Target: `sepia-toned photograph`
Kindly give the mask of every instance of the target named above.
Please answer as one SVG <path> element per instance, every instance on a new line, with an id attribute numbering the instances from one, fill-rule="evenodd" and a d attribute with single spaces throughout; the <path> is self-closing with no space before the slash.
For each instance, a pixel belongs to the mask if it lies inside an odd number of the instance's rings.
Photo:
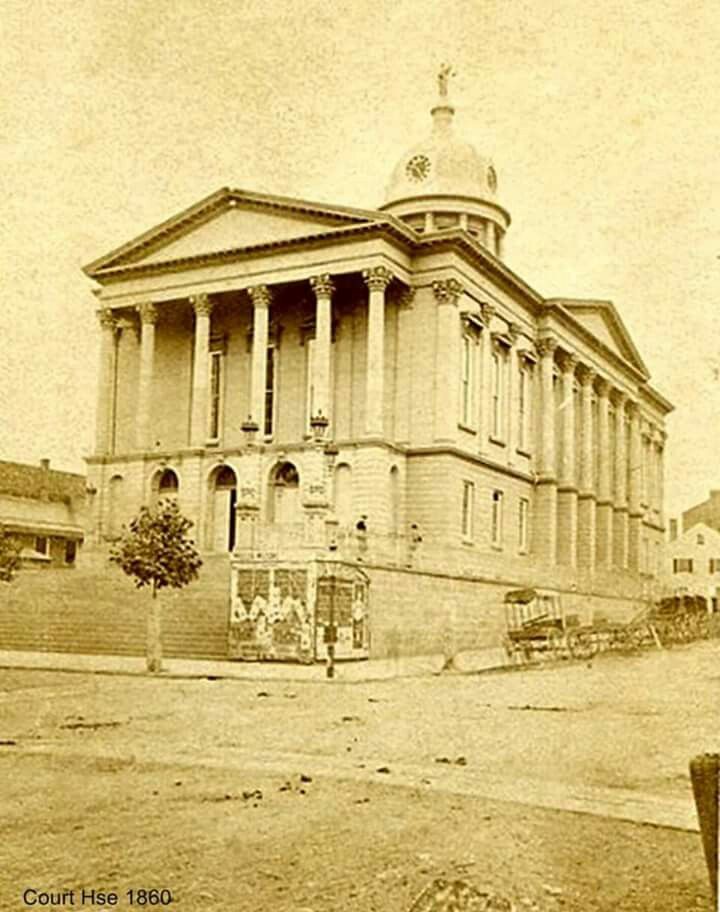
<path id="1" fill-rule="evenodd" d="M 230 912 L 717 912 L 720 757 L 720 7 L 703 0 L 0 0 L 0 164 L 5 205 L 0 228 L 0 804 L 0 912 Z"/>

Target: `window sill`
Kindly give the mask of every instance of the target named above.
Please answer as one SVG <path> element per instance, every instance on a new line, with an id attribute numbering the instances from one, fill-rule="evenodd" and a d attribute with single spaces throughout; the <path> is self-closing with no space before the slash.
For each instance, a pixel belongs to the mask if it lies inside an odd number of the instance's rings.
<path id="1" fill-rule="evenodd" d="M 500 438 L 493 435 L 490 435 L 489 439 L 491 443 L 502 447 L 506 447 L 506 442 Z"/>
<path id="2" fill-rule="evenodd" d="M 467 538 L 463 538 L 462 541 L 462 545 L 466 547 L 474 547 L 474 544 L 475 546 L 474 540 Z"/>
<path id="3" fill-rule="evenodd" d="M 516 453 L 519 455 L 529 459 L 532 458 L 532 454 L 529 450 L 519 447 L 516 449 Z"/>
<path id="4" fill-rule="evenodd" d="M 477 434 L 477 429 L 473 427 L 462 422 L 458 422 L 458 428 L 468 433 L 475 435 Z"/>
<path id="5" fill-rule="evenodd" d="M 207 447 L 218 447 L 220 444 L 220 439 L 218 438 L 214 438 L 210 439 L 207 439 L 205 443 L 206 448 Z"/>
<path id="6" fill-rule="evenodd" d="M 491 547 L 493 551 L 501 552 L 504 550 L 502 544 L 492 543 Z"/>

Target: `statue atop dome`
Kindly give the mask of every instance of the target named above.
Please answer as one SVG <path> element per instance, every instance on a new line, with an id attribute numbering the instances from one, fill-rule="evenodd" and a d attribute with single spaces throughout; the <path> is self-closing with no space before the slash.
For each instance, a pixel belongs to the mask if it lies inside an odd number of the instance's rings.
<path id="1" fill-rule="evenodd" d="M 448 92 L 449 78 L 457 75 L 457 73 L 453 70 L 451 65 L 447 64 L 442 64 L 437 78 L 438 80 L 439 97 L 445 99 L 448 97 Z"/>

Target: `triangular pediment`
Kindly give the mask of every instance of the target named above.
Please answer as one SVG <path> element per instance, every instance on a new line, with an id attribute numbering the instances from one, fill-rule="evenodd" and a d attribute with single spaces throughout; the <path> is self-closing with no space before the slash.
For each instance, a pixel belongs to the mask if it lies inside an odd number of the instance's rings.
<path id="1" fill-rule="evenodd" d="M 649 376 L 645 365 L 614 305 L 610 301 L 596 300 L 552 299 L 549 304 L 562 306 L 584 329 L 621 359 L 627 362 L 644 375 Z"/>
<path id="2" fill-rule="evenodd" d="M 85 273 L 95 277 L 107 270 L 143 265 L 153 265 L 180 259 L 208 256 L 228 251 L 308 238 L 386 220 L 382 213 L 307 202 L 302 200 L 237 190 L 223 189 L 86 266 Z"/>

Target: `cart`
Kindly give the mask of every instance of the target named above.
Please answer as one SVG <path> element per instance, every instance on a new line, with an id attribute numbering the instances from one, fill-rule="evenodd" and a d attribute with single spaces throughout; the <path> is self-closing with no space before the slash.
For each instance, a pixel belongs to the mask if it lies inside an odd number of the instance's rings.
<path id="1" fill-rule="evenodd" d="M 597 652 L 598 644 L 590 629 L 580 625 L 575 615 L 565 616 L 559 594 L 547 591 L 532 589 L 521 589 L 507 592 L 504 599 L 506 614 L 506 633 L 504 637 L 505 651 L 511 663 L 529 662 L 541 658 L 589 658 Z"/>

